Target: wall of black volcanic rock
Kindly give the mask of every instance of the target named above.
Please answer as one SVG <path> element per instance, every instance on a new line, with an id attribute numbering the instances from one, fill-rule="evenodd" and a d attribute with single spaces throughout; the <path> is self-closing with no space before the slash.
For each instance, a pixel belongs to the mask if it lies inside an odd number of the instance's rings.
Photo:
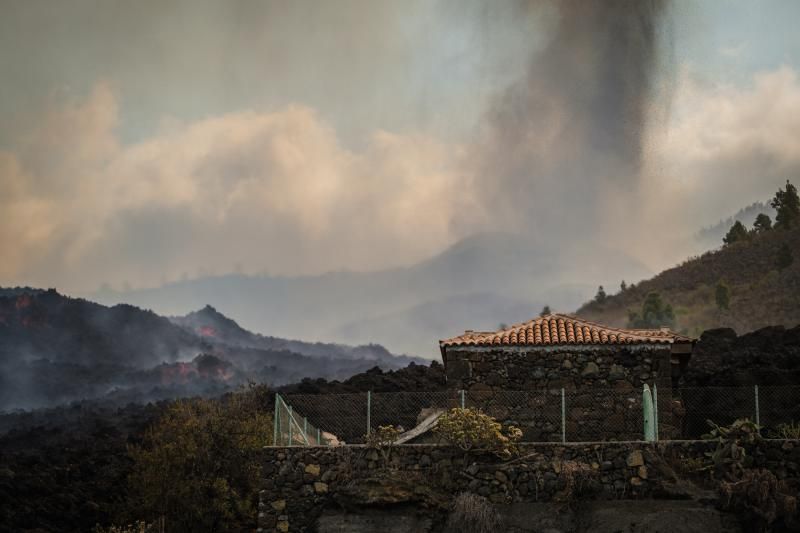
<path id="1" fill-rule="evenodd" d="M 790 328 L 775 326 L 767 327 L 738 336 L 734 330 L 729 328 L 721 328 L 704 331 L 695 345 L 690 362 L 680 380 L 680 385 L 692 387 L 706 386 L 779 385 L 797 385 L 800 381 L 800 325 Z"/>
<path id="2" fill-rule="evenodd" d="M 501 412 L 490 412 L 496 419 L 521 426 L 528 441 L 561 441 L 561 388 L 565 391 L 567 441 L 642 439 L 643 421 L 641 394 L 643 384 L 658 385 L 659 422 L 663 437 L 677 435 L 679 424 L 674 418 L 671 397 L 670 346 L 534 348 L 516 347 L 447 347 L 443 355 L 448 389 L 468 391 L 469 398 L 477 405 L 488 403 L 483 397 L 508 397 L 507 401 L 497 401 L 511 408 Z M 518 400 L 510 391 L 539 391 L 543 396 L 525 395 Z"/>
<path id="3" fill-rule="evenodd" d="M 360 446 L 326 447 L 265 448 L 263 454 L 263 485 L 259 495 L 259 531 L 315 531 L 318 519 L 327 508 L 345 509 L 356 515 L 377 508 L 384 509 L 396 506 L 412 506 L 418 518 L 434 522 L 441 520 L 453 498 L 463 492 L 478 494 L 499 505 L 530 502 L 569 502 L 582 499 L 603 500 L 623 500 L 648 498 L 683 499 L 689 497 L 683 484 L 676 482 L 674 466 L 691 458 L 700 459 L 717 444 L 706 441 L 674 441 L 658 443 L 630 442 L 570 444 L 521 444 L 519 459 L 504 462 L 491 455 L 466 454 L 457 448 L 427 445 L 398 445 L 387 452 Z M 780 479 L 796 483 L 800 472 L 800 441 L 762 441 L 747 453 L 753 457 L 754 466 L 767 468 Z"/>

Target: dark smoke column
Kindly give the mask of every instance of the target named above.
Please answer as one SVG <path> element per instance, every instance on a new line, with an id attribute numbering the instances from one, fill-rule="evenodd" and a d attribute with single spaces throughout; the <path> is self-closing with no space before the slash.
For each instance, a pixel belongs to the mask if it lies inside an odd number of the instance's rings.
<path id="1" fill-rule="evenodd" d="M 558 222 L 563 230 L 573 232 L 591 227 L 600 215 L 597 210 L 606 194 L 625 194 L 636 187 L 641 167 L 643 146 L 654 75 L 659 66 L 658 30 L 667 6 L 665 0 L 566 0 L 557 3 L 560 19 L 554 36 L 544 50 L 533 57 L 525 75 L 501 94 L 489 111 L 486 134 L 475 165 L 479 187 L 491 213 L 501 215 L 505 229 L 534 231 Z"/>

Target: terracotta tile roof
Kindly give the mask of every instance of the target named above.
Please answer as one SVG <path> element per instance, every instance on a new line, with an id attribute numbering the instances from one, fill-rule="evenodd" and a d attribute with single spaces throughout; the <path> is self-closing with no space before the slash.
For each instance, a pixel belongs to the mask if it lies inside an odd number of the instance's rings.
<path id="1" fill-rule="evenodd" d="M 581 345 L 671 344 L 675 342 L 690 342 L 691 338 L 680 335 L 665 328 L 652 330 L 612 328 L 584 320 L 574 316 L 559 314 L 551 314 L 493 332 L 479 332 L 468 330 L 463 335 L 440 341 L 440 347 L 455 346 L 532 346 Z"/>

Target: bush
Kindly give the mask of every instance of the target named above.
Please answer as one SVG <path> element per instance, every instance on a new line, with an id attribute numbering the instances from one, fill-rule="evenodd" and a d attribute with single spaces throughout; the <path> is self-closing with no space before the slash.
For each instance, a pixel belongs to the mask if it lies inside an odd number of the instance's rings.
<path id="1" fill-rule="evenodd" d="M 712 452 L 706 452 L 706 456 L 711 460 L 716 473 L 730 480 L 738 479 L 752 460 L 747 455 L 745 445 L 751 444 L 760 439 L 760 428 L 753 422 L 745 418 L 737 420 L 728 427 L 720 426 L 709 420 L 707 422 L 713 429 L 701 437 L 705 440 L 712 440 L 717 442 L 716 449 Z"/>
<path id="2" fill-rule="evenodd" d="M 779 482 L 773 473 L 765 469 L 755 469 L 744 472 L 741 478 L 736 481 L 720 483 L 720 495 L 724 498 L 723 507 L 734 511 L 743 516 L 750 524 L 752 530 L 764 531 L 780 517 L 791 523 L 797 512 L 797 496 L 790 493 L 785 483 Z"/>
<path id="3" fill-rule="evenodd" d="M 455 499 L 447 522 L 445 531 L 449 533 L 493 533 L 501 523 L 498 513 L 488 500 L 481 496 L 469 493 L 461 493 Z"/>
<path id="4" fill-rule="evenodd" d="M 762 468 L 749 468 L 753 462 L 746 452 L 746 447 L 760 441 L 759 427 L 748 419 L 740 419 L 727 427 L 717 425 L 710 421 L 713 430 L 703 438 L 717 441 L 716 451 L 706 454 L 713 462 L 713 468 L 725 477 L 719 483 L 718 489 L 722 500 L 722 507 L 737 512 L 747 523 L 747 530 L 766 531 L 778 518 L 782 518 L 788 526 L 797 518 L 797 495 L 785 482 L 780 482 L 772 472 Z"/>
<path id="5" fill-rule="evenodd" d="M 785 423 L 779 424 L 776 428 L 776 430 L 772 433 L 771 437 L 781 439 L 800 439 L 800 423 L 791 422 L 789 423 Z"/>
<path id="6" fill-rule="evenodd" d="M 597 472 L 587 463 L 571 460 L 560 462 L 559 469 L 560 476 L 564 479 L 564 488 L 554 496 L 554 500 L 565 502 L 571 501 L 583 494 L 593 487 Z"/>
<path id="7" fill-rule="evenodd" d="M 391 451 L 401 432 L 401 428 L 397 428 L 393 426 L 379 426 L 376 430 L 371 432 L 365 436 L 365 443 L 367 447 L 378 450 L 382 455 L 384 460 L 384 464 L 388 462 Z"/>
<path id="8" fill-rule="evenodd" d="M 509 457 L 516 452 L 516 443 L 522 436 L 521 430 L 514 426 L 509 426 L 504 430 L 499 422 L 490 416 L 478 410 L 467 408 L 454 408 L 440 417 L 434 430 L 435 434 L 446 443 L 457 447 L 466 452 L 473 451 L 487 451 L 502 457 Z"/>
<path id="9" fill-rule="evenodd" d="M 257 493 L 261 472 L 258 454 L 263 446 L 270 444 L 272 424 L 267 405 L 267 393 L 265 387 L 252 387 L 248 391 L 229 395 L 220 399 L 197 399 L 176 401 L 156 423 L 146 431 L 142 444 L 130 448 L 129 452 L 134 461 L 130 484 L 133 499 L 130 509 L 148 520 L 162 521 L 170 532 L 195 531 L 239 530 L 251 527 L 256 515 Z"/>

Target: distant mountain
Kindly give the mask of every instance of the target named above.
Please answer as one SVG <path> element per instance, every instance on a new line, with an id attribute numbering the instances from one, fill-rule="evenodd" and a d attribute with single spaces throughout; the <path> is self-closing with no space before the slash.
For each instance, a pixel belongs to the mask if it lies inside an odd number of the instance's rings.
<path id="1" fill-rule="evenodd" d="M 574 245 L 568 240 L 556 244 L 540 242 L 527 235 L 495 233 L 474 236 L 458 242 L 440 254 L 410 267 L 371 272 L 341 272 L 299 277 L 280 277 L 233 275 L 203 278 L 169 284 L 162 287 L 124 292 L 104 291 L 94 294 L 92 298 L 110 304 L 125 301 L 166 314 L 182 315 L 207 303 L 224 310 L 248 330 L 265 332 L 282 337 L 332 341 L 350 344 L 379 342 L 393 352 L 408 353 L 431 358 L 438 357 L 438 340 L 465 330 L 494 327 L 502 320 L 518 320 L 540 310 L 546 304 L 561 310 L 572 310 L 593 293 L 598 283 L 611 284 L 621 279 L 640 279 L 653 274 L 643 264 L 603 243 Z"/>
<path id="2" fill-rule="evenodd" d="M 66 297 L 53 290 L 27 289 L 0 289 L 0 410 L 49 406 L 81 399 L 102 397 L 122 401 L 140 401 L 194 395 L 218 394 L 252 380 L 277 385 L 298 381 L 306 377 L 341 379 L 377 366 L 391 371 L 422 359 L 393 355 L 379 345 L 358 346 L 307 343 L 252 334 L 209 306 L 184 317 L 169 319 L 127 304 L 108 307 L 85 300 Z"/>
<path id="3" fill-rule="evenodd" d="M 399 363 L 406 364 L 416 360 L 416 358 L 394 355 L 380 345 L 376 344 L 353 346 L 341 344 L 314 342 L 314 343 L 256 334 L 244 329 L 233 320 L 220 313 L 212 306 L 207 305 L 200 310 L 192 312 L 182 317 L 169 317 L 172 322 L 212 343 L 221 343 L 234 346 L 268 350 L 288 351 L 313 357 L 334 359 L 369 360 L 395 367 Z"/>
<path id="4" fill-rule="evenodd" d="M 773 325 L 792 327 L 800 323 L 800 227 L 789 230 L 775 229 L 759 235 L 753 235 L 749 240 L 704 253 L 620 293 L 607 297 L 603 304 L 593 301 L 585 304 L 576 311 L 579 316 L 612 325 L 626 326 L 629 311 L 639 311 L 646 294 L 657 291 L 663 300 L 674 307 L 678 329 L 697 336 L 704 330 L 719 327 L 730 327 L 742 333 Z M 730 290 L 730 309 L 718 309 L 714 289 L 723 280 Z M 793 263 L 780 270 L 778 260 L 782 249 L 788 249 L 793 256 Z"/>

